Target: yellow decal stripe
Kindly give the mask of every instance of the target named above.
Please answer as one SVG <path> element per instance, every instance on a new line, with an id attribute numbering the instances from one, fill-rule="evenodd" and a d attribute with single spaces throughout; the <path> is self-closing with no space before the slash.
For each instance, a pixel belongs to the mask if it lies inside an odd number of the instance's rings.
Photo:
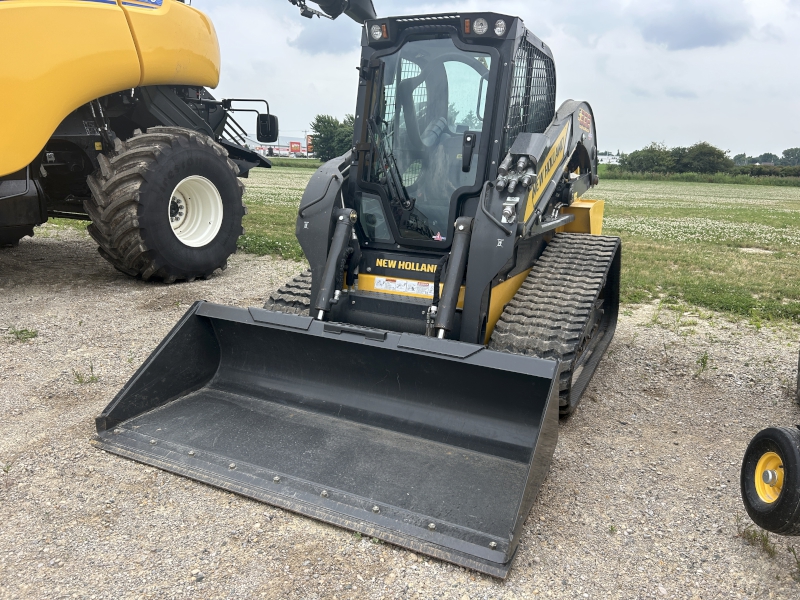
<path id="1" fill-rule="evenodd" d="M 548 153 L 546 159 L 539 168 L 539 172 L 535 181 L 531 189 L 525 211 L 524 221 L 527 221 L 533 213 L 535 207 L 556 171 L 556 169 L 562 162 L 566 152 L 567 140 L 572 125 L 568 123 L 560 134 Z"/>
<path id="2" fill-rule="evenodd" d="M 512 277 L 492 288 L 489 307 L 485 341 L 488 345 L 488 343 L 496 324 L 508 302 L 512 299 L 530 272 L 531 268 Z"/>

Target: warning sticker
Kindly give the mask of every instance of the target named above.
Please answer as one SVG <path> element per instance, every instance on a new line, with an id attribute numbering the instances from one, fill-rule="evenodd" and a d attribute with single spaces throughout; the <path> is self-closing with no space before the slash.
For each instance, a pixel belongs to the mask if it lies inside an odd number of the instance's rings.
<path id="1" fill-rule="evenodd" d="M 580 130 L 581 129 L 589 134 L 591 131 L 592 119 L 591 114 L 584 110 L 585 109 L 580 109 L 578 118 Z"/>
<path id="2" fill-rule="evenodd" d="M 84 120 L 83 123 L 87 135 L 91 136 L 95 136 L 101 134 L 95 122 L 94 121 Z"/>
<path id="3" fill-rule="evenodd" d="M 422 296 L 433 297 L 434 285 L 432 282 L 423 282 L 411 280 L 375 277 L 374 289 L 386 292 L 406 294 L 413 294 Z"/>

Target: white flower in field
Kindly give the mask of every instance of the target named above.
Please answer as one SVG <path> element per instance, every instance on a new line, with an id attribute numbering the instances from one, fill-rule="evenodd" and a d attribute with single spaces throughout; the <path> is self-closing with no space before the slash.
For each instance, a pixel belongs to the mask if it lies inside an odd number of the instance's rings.
<path id="1" fill-rule="evenodd" d="M 274 167 L 270 169 L 253 169 L 248 179 L 243 180 L 246 188 L 244 201 L 248 204 L 258 204 L 267 206 L 286 207 L 294 208 L 298 206 L 304 190 L 309 180 L 314 173 L 314 169 L 307 169 Z"/>
<path id="2" fill-rule="evenodd" d="M 800 188 L 746 185 L 703 184 L 670 182 L 606 181 L 590 192 L 590 198 L 606 200 L 606 216 L 604 223 L 606 231 L 634 235 L 656 240 L 664 240 L 777 248 L 800 245 Z"/>

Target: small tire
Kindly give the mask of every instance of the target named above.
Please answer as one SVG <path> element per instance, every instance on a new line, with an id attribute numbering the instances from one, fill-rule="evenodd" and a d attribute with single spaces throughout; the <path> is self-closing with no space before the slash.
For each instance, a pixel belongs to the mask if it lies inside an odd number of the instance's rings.
<path id="1" fill-rule="evenodd" d="M 748 514 L 755 524 L 768 531 L 787 536 L 800 535 L 800 429 L 783 427 L 762 429 L 751 441 L 744 455 L 740 477 L 741 495 Z"/>
<path id="2" fill-rule="evenodd" d="M 303 315 L 309 315 L 311 303 L 311 291 L 312 275 L 310 269 L 294 277 L 293 279 L 271 294 L 264 305 L 264 309 L 285 313 Z"/>
<path id="3" fill-rule="evenodd" d="M 242 201 L 244 186 L 238 178 L 238 168 L 228 157 L 227 151 L 210 137 L 187 129 L 172 127 L 152 127 L 144 134 L 139 134 L 117 145 L 117 155 L 110 159 L 103 155 L 99 156 L 100 169 L 87 179 L 93 197 L 83 203 L 92 221 L 87 231 L 98 244 L 100 254 L 120 271 L 145 280 L 158 279 L 166 283 L 210 277 L 215 270 L 226 268 L 228 257 L 236 252 L 238 238 L 243 233 L 242 218 L 246 211 Z M 188 226 L 186 233 L 173 226 L 181 217 Z"/>

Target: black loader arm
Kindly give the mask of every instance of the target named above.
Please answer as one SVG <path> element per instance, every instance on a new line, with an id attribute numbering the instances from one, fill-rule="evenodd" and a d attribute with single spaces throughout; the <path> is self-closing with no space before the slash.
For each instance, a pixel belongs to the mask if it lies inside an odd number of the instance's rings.
<path id="1" fill-rule="evenodd" d="M 296 236 L 309 263 L 312 273 L 312 283 L 311 298 L 316 299 L 319 293 L 335 228 L 335 208 L 343 208 L 341 192 L 349 176 L 349 166 L 353 154 L 349 152 L 342 156 L 328 161 L 315 172 L 305 190 L 301 200 L 296 223 Z"/>
<path id="2" fill-rule="evenodd" d="M 498 169 L 498 179 L 486 183 L 482 192 L 474 224 L 467 273 L 468 288 L 465 297 L 460 340 L 478 344 L 481 339 L 480 323 L 485 312 L 486 291 L 503 267 L 513 263 L 517 239 L 529 240 L 546 233 L 550 234 L 575 219 L 573 215 L 560 213 L 562 209 L 569 206 L 597 182 L 597 153 L 595 124 L 591 108 L 587 102 L 568 100 L 557 110 L 552 122 L 543 133 L 520 133 Z"/>
<path id="3" fill-rule="evenodd" d="M 542 133 L 520 133 L 499 168 L 499 175 L 494 184 L 494 199 L 499 200 L 502 210 L 498 217 L 504 224 L 524 227 L 522 234 L 529 235 L 539 229 L 547 222 L 557 220 L 560 209 L 570 205 L 598 182 L 597 173 L 597 145 L 595 125 L 591 107 L 585 102 L 569 100 L 562 104 L 548 128 Z"/>
<path id="4" fill-rule="evenodd" d="M 301 11 L 301 15 L 307 18 L 313 18 L 313 16 L 323 17 L 335 19 L 343 13 L 358 23 L 363 24 L 366 20 L 378 18 L 371 0 L 316 0 L 314 3 L 318 5 L 322 10 L 322 12 L 312 9 L 308 7 L 305 0 L 288 0 L 294 5 L 298 7 Z"/>

